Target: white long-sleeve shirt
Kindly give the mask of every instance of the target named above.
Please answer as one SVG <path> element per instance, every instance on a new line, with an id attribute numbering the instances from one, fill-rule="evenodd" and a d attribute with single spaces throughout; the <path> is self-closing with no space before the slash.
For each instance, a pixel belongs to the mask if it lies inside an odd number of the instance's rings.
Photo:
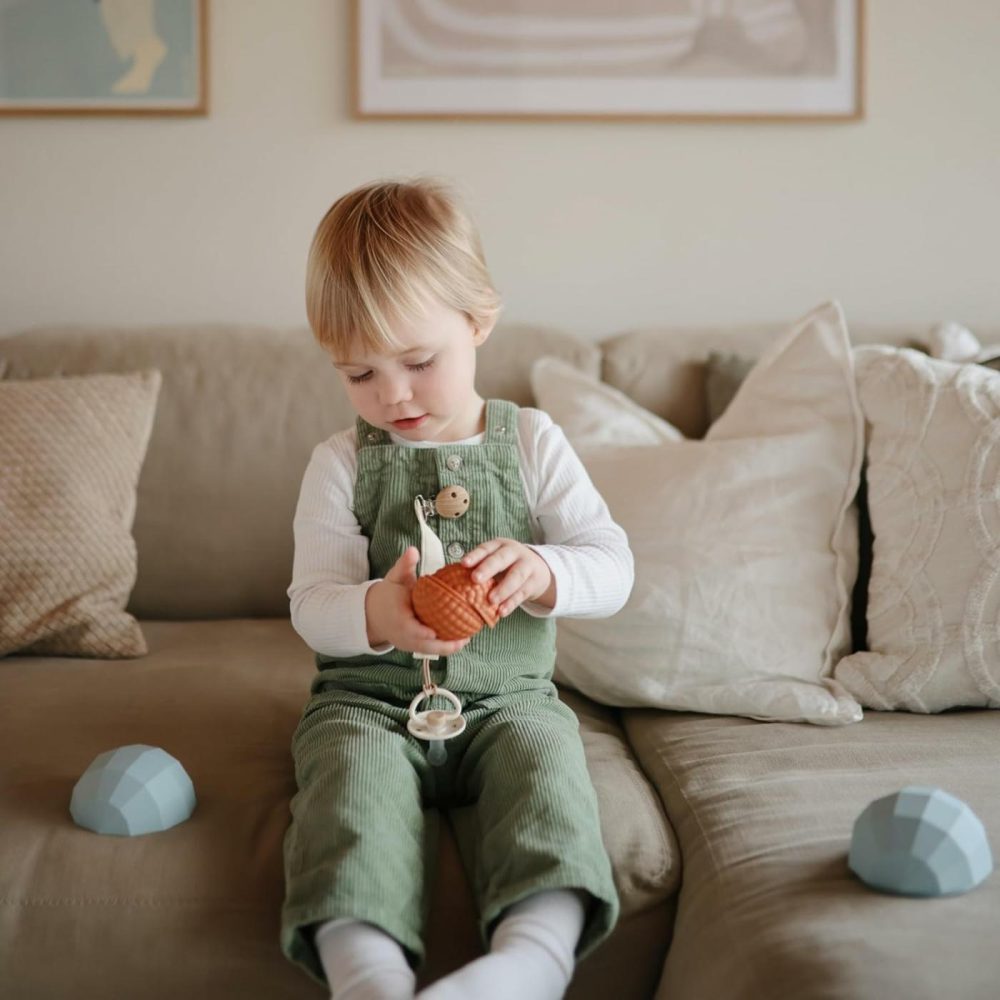
<path id="1" fill-rule="evenodd" d="M 632 588 L 635 567 L 624 530 L 613 521 L 607 507 L 558 425 L 544 411 L 522 407 L 517 418 L 520 474 L 531 518 L 533 549 L 547 562 L 556 583 L 556 602 L 552 609 L 530 602 L 520 606 L 535 617 L 602 617 L 612 615 L 624 605 Z M 365 593 L 376 580 L 369 580 L 368 543 L 352 510 L 357 464 L 354 426 L 316 445 L 305 473 L 294 521 L 295 548 L 292 583 L 288 590 L 293 627 L 314 651 L 333 656 L 386 653 L 392 646 L 372 647 L 368 644 L 365 611 Z M 410 442 L 390 433 L 393 444 L 414 447 L 447 446 L 439 442 Z M 450 444 L 474 444 L 482 442 L 483 434 Z"/>

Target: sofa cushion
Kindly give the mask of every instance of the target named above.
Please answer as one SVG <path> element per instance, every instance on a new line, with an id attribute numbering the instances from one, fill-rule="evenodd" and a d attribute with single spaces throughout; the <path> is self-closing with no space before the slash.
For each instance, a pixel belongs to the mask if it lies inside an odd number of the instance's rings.
<path id="1" fill-rule="evenodd" d="M 680 432 L 669 423 L 633 401 L 623 393 L 557 358 L 547 356 L 536 360 L 531 372 L 531 386 L 537 405 L 565 430 L 570 429 L 575 439 L 585 441 L 588 447 L 621 444 L 656 444 L 662 441 L 676 441 L 682 439 Z"/>
<path id="2" fill-rule="evenodd" d="M 295 787 L 290 742 L 315 671 L 311 655 L 285 619 L 182 623 L 142 622 L 151 652 L 125 669 L 111 661 L 11 657 L 0 671 L 0 703 L 6 707 L 0 737 L 0 997 L 60 997 L 290 997 L 310 995 L 310 982 L 281 955 L 277 941 L 283 890 L 282 844 Z M 630 754 L 615 714 L 571 695 L 598 796 L 602 821 L 622 902 L 624 932 L 648 943 L 652 927 L 664 949 L 670 933 L 667 908 L 679 879 L 677 849 L 658 798 Z M 159 746 L 178 759 L 193 780 L 198 803 L 191 818 L 168 831 L 134 838 L 101 836 L 76 826 L 68 813 L 73 785 L 98 753 L 134 742 Z M 474 928 L 470 894 L 447 875 L 459 871 L 451 839 L 442 838 L 441 871 L 451 920 L 434 932 L 436 969 L 452 967 L 464 956 L 444 955 L 469 943 L 455 928 Z"/>
<path id="3" fill-rule="evenodd" d="M 353 422 L 354 415 L 336 373 L 308 330 L 209 324 L 174 327 L 59 327 L 34 329 L 0 340 L 0 359 L 8 363 L 7 379 L 154 368 L 163 373 L 157 418 L 140 481 L 134 531 L 138 552 L 138 577 L 129 608 L 139 617 L 163 619 L 287 616 L 293 545 L 291 526 L 302 475 L 314 445 Z M 531 403 L 528 373 L 535 358 L 550 353 L 595 374 L 599 366 L 598 348 L 578 337 L 543 327 L 508 325 L 497 329 L 482 347 L 476 384 L 484 395 Z"/>
<path id="4" fill-rule="evenodd" d="M 577 714 L 589 772 L 597 792 L 603 838 L 610 857 L 624 917 L 653 905 L 675 892 L 680 882 L 681 866 L 676 838 L 656 793 L 638 764 L 623 734 L 619 714 L 593 702 L 576 692 L 563 690 L 559 696 Z"/>
<path id="5" fill-rule="evenodd" d="M 714 423 L 722 414 L 735 396 L 740 386 L 756 363 L 756 359 L 731 352 L 711 351 L 705 363 L 705 388 L 707 408 L 707 417 L 709 424 Z"/>
<path id="6" fill-rule="evenodd" d="M 851 596 L 851 647 L 854 651 L 867 648 L 866 605 L 872 558 L 872 538 L 867 502 L 867 488 L 863 465 L 861 480 L 855 502 L 858 525 L 858 569 Z M 709 424 L 714 423 L 723 413 L 756 362 L 755 358 L 731 352 L 711 351 L 705 363 L 705 389 Z"/>
<path id="7" fill-rule="evenodd" d="M 556 632 L 559 678 L 604 704 L 692 710 L 831 725 L 858 721 L 860 706 L 830 678 L 835 662 L 850 649 L 850 593 L 857 567 L 857 531 L 852 502 L 858 487 L 862 448 L 861 425 L 844 319 L 836 304 L 826 304 L 808 315 L 771 348 L 749 375 L 732 404 L 703 441 L 663 439 L 650 445 L 645 427 L 637 438 L 631 401 L 613 427 L 606 421 L 596 442 L 571 410 L 563 428 L 617 522 L 626 530 L 636 561 L 636 584 L 623 611 L 609 619 L 564 619 Z"/>
<path id="8" fill-rule="evenodd" d="M 858 726 L 823 730 L 795 724 L 759 724 L 740 719 L 636 710 L 623 713 L 626 731 L 642 765 L 659 790 L 677 832 L 684 861 L 684 878 L 673 942 L 658 996 L 672 1000 L 703 1000 L 708 997 L 754 1000 L 763 997 L 794 997 L 798 1000 L 851 1000 L 899 997 L 994 997 L 1000 977 L 1000 878 L 996 874 L 968 895 L 928 900 L 883 895 L 865 886 L 846 867 L 853 822 L 869 802 L 911 784 L 938 786 L 967 802 L 984 823 L 995 851 L 1000 842 L 1000 798 L 997 794 L 997 760 L 1000 755 L 1000 712 L 962 711 L 931 717 L 871 711 Z"/>
<path id="9" fill-rule="evenodd" d="M 160 381 L 158 371 L 131 374 L 41 379 L 0 383 L 0 517 L 3 539 L 0 549 L 0 657 L 19 650 L 56 655 L 121 658 L 142 655 L 146 648 L 139 624 L 124 610 L 136 578 L 136 551 L 131 529 L 136 503 L 136 488 L 153 421 Z"/>
<path id="10" fill-rule="evenodd" d="M 602 340 L 602 379 L 677 427 L 686 437 L 702 437 L 710 424 L 706 379 L 708 355 L 713 352 L 732 353 L 756 359 L 785 331 L 788 323 L 776 323 L 705 327 L 671 326 L 643 328 L 618 334 Z M 929 328 L 916 326 L 876 326 L 852 323 L 850 331 L 852 344 L 910 345 L 926 341 Z M 1000 331 L 986 329 L 981 332 L 987 343 L 1000 342 Z"/>
<path id="11" fill-rule="evenodd" d="M 834 674 L 865 706 L 930 713 L 957 706 L 1000 707 L 1000 509 L 997 485 L 1000 476 L 1000 375 L 985 367 L 932 359 L 915 351 L 872 347 L 856 350 L 856 372 L 868 439 L 867 469 L 868 503 L 874 540 L 867 609 L 867 651 L 856 652 L 839 663 Z"/>

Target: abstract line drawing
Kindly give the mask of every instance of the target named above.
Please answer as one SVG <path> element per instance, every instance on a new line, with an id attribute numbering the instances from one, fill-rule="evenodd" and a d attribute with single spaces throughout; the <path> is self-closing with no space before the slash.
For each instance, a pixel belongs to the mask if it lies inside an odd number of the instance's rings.
<path id="1" fill-rule="evenodd" d="M 361 115 L 416 116 L 552 116 L 771 117 L 852 118 L 861 114 L 861 0 L 540 0 L 528 6 L 516 0 L 357 0 L 358 111 Z"/>

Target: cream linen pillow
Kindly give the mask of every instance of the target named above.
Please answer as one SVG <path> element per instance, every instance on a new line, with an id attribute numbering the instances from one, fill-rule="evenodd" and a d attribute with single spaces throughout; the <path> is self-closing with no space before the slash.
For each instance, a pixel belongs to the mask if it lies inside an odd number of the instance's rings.
<path id="1" fill-rule="evenodd" d="M 858 487 L 863 441 L 846 327 L 839 306 L 829 303 L 808 315 L 762 357 L 706 438 L 638 445 L 616 426 L 603 428 L 600 440 L 617 439 L 618 445 L 593 445 L 565 399 L 563 428 L 616 519 L 628 534 L 636 562 L 636 583 L 626 607 L 611 619 L 560 619 L 557 632 L 557 679 L 606 704 L 686 710 L 833 725 L 859 721 L 861 708 L 830 676 L 834 664 L 849 647 L 850 594 L 857 563 L 857 530 L 852 503 Z M 539 383 L 539 405 L 549 410 L 548 386 Z M 631 413 L 626 411 L 623 428 L 632 427 Z"/>
<path id="2" fill-rule="evenodd" d="M 161 378 L 157 371 L 121 375 L 117 374 L 0 382 L 0 523 L 4 535 L 0 550 L 0 656 L 16 652 L 113 658 L 139 656 L 147 651 L 138 623 L 124 609 L 136 577 L 136 548 L 130 532 L 136 505 L 136 485 L 150 435 Z"/>
<path id="3" fill-rule="evenodd" d="M 562 427 L 572 426 L 577 437 L 592 446 L 617 443 L 624 438 L 629 444 L 654 444 L 667 440 L 681 440 L 683 436 L 673 425 L 636 403 L 622 392 L 587 375 L 560 359 L 547 356 L 535 361 L 529 374 L 535 401 Z"/>
<path id="4" fill-rule="evenodd" d="M 867 610 L 869 652 L 854 653 L 839 662 L 834 674 L 865 706 L 929 713 L 957 706 L 1000 707 L 1000 375 L 984 367 L 935 360 L 913 350 L 874 347 L 855 349 L 856 374 L 868 441 L 867 476 L 870 517 L 875 538 Z"/>

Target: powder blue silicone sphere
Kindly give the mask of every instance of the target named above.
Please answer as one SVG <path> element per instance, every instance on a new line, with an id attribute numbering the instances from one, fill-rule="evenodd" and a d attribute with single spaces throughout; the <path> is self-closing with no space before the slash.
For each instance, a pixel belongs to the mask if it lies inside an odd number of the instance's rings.
<path id="1" fill-rule="evenodd" d="M 874 889 L 905 895 L 928 897 L 963 893 L 981 883 L 993 870 L 993 859 L 983 824 L 967 804 L 939 788 L 908 785 L 898 792 L 876 800 L 867 806 L 855 822 L 848 861 L 849 868 Z"/>
<path id="2" fill-rule="evenodd" d="M 76 783 L 71 797 L 70 812 L 76 824 L 98 833 L 125 836 L 132 836 L 165 830 L 187 819 L 193 810 L 196 800 L 192 782 L 179 762 L 162 749 L 144 745 L 129 745 L 98 755 Z"/>

